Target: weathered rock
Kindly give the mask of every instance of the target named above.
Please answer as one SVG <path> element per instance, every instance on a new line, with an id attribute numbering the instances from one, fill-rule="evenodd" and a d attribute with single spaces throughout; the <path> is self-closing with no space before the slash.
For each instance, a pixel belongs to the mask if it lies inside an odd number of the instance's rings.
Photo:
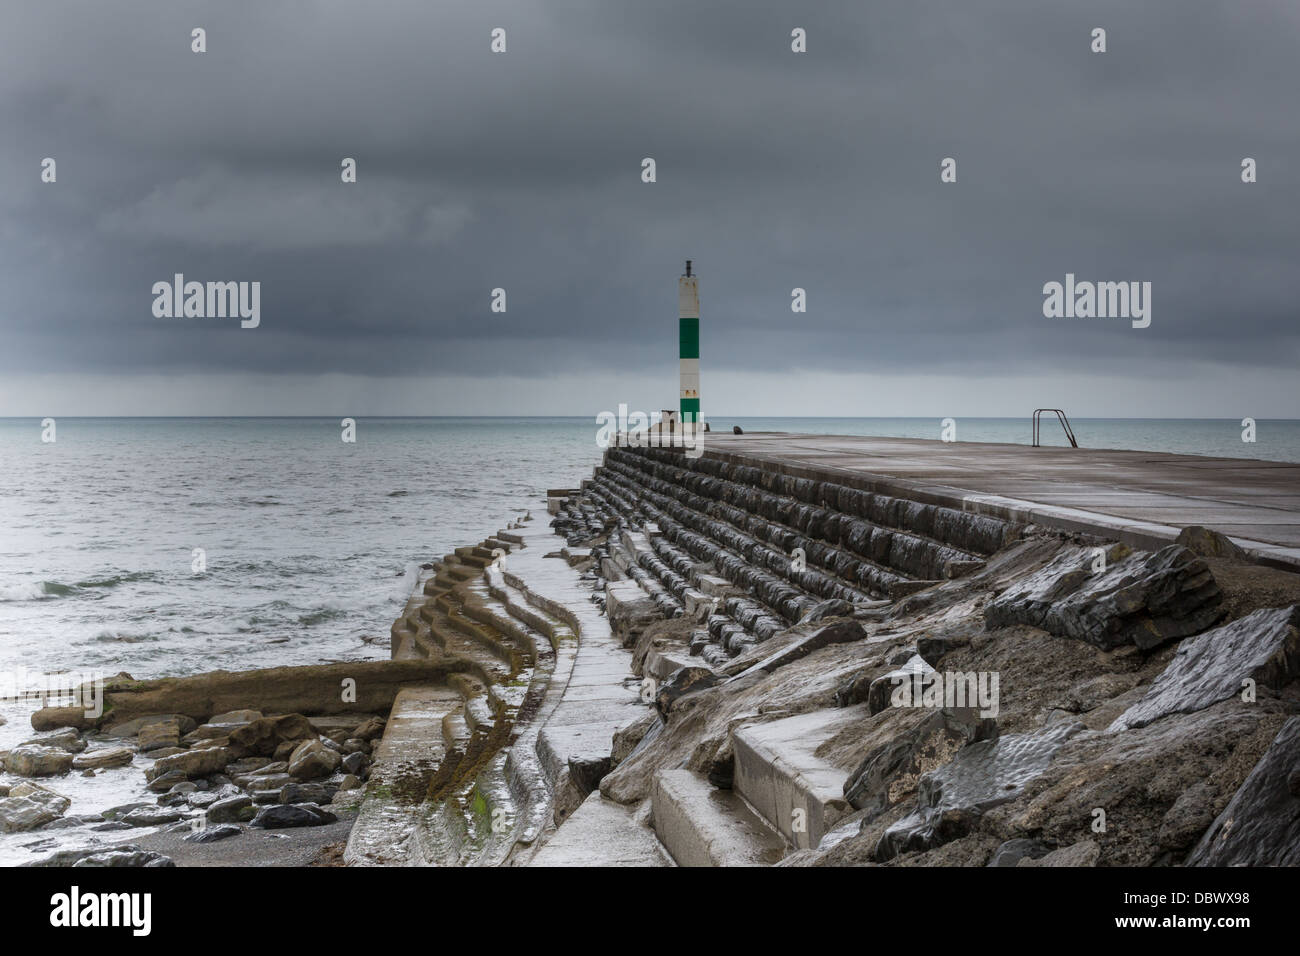
<path id="1" fill-rule="evenodd" d="M 160 723 L 175 723 L 178 728 L 178 736 L 194 731 L 197 722 L 189 717 L 182 714 L 153 714 L 134 718 L 111 726 L 105 733 L 110 737 L 121 738 L 138 736 L 144 727 Z"/>
<path id="2" fill-rule="evenodd" d="M 255 795 L 270 792 L 278 793 L 285 787 L 295 782 L 295 778 L 286 773 L 274 773 L 248 777 L 246 785 L 249 791 Z"/>
<path id="3" fill-rule="evenodd" d="M 133 810 L 140 808 L 146 808 L 154 805 L 146 802 L 134 802 L 120 805 L 104 810 L 101 815 L 108 820 L 114 820 L 123 816 Z"/>
<path id="4" fill-rule="evenodd" d="M 255 720 L 262 719 L 263 715 L 261 711 L 250 709 L 244 709 L 230 711 L 211 716 L 208 721 L 208 725 L 245 725 Z"/>
<path id="5" fill-rule="evenodd" d="M 630 756 L 652 730 L 662 725 L 662 721 L 657 711 L 647 709 L 642 716 L 615 732 L 612 739 L 611 760 L 611 770 Z"/>
<path id="6" fill-rule="evenodd" d="M 801 618 L 800 623 L 805 624 L 815 623 L 831 617 L 848 617 L 855 611 L 852 603 L 839 599 L 830 599 L 818 603 Z"/>
<path id="7" fill-rule="evenodd" d="M 1202 780 L 1181 793 L 1162 819 L 1157 835 L 1157 844 L 1160 849 L 1173 852 L 1184 851 L 1201 837 L 1215 820 L 1215 801 L 1217 790 L 1208 781 Z"/>
<path id="8" fill-rule="evenodd" d="M 121 747 L 88 751 L 73 758 L 72 766 L 74 770 L 101 769 L 129 765 L 133 760 L 134 755 L 132 749 Z"/>
<path id="9" fill-rule="evenodd" d="M 330 802 L 339 788 L 337 784 L 322 782 L 294 783 L 286 785 L 279 790 L 278 802 L 282 803 L 305 804 L 326 804 Z"/>
<path id="10" fill-rule="evenodd" d="M 369 759 L 368 755 L 360 751 L 352 751 L 343 756 L 341 762 L 341 767 L 345 772 L 357 775 L 361 774 L 365 769 L 369 763 Z"/>
<path id="11" fill-rule="evenodd" d="M 986 625 L 991 628 L 1027 623 L 1058 636 L 1074 638 L 1107 650 L 1131 643 L 1144 650 L 1197 633 L 1214 624 L 1222 615 L 1222 594 L 1205 561 L 1186 548 L 1172 544 L 1154 553 L 1138 552 L 1122 558 L 1101 571 L 1093 573 L 1094 553 L 1084 548 L 1069 548 L 1047 565 L 987 604 L 984 613 Z M 1110 554 L 1122 554 L 1119 545 Z"/>
<path id="12" fill-rule="evenodd" d="M 318 734 L 324 737 L 342 741 L 356 736 L 355 730 L 368 721 L 376 719 L 376 715 L 364 713 L 338 714 L 309 717 L 309 721 Z"/>
<path id="13" fill-rule="evenodd" d="M 356 775 L 350 774 L 344 774 L 339 783 L 339 787 L 340 791 L 356 790 L 362 786 L 362 781 Z"/>
<path id="14" fill-rule="evenodd" d="M 239 826 L 232 824 L 221 824 L 212 826 L 206 826 L 182 838 L 187 842 L 202 844 L 215 842 L 238 835 L 243 832 Z"/>
<path id="15" fill-rule="evenodd" d="M 229 735 L 232 744 L 248 755 L 272 756 L 281 744 L 292 741 L 316 740 L 319 736 L 307 718 L 299 714 L 289 714 L 278 717 L 258 719 L 234 730 Z"/>
<path id="16" fill-rule="evenodd" d="M 950 652 L 963 647 L 969 646 L 970 642 L 968 635 L 948 634 L 923 636 L 917 639 L 917 653 L 924 661 L 932 667 L 937 667 L 943 656 Z"/>
<path id="17" fill-rule="evenodd" d="M 1052 851 L 1049 847 L 1036 840 L 1024 838 L 1016 838 L 1005 842 L 996 849 L 986 865 L 990 867 L 1016 867 L 1023 858 L 1036 859 L 1045 856 Z"/>
<path id="18" fill-rule="evenodd" d="M 911 655 L 902 666 L 871 681 L 867 696 L 868 712 L 873 715 L 879 713 L 893 705 L 894 692 L 904 688 L 910 694 L 918 675 L 923 682 L 935 676 L 935 670 L 919 655 Z"/>
<path id="19" fill-rule="evenodd" d="M 1223 534 L 1201 526 L 1190 526 L 1182 529 L 1174 543 L 1185 547 L 1199 555 L 1209 557 L 1244 560 L 1248 557 L 1245 551 Z"/>
<path id="20" fill-rule="evenodd" d="M 1294 791 L 1294 778 L 1300 765 L 1300 717 L 1291 717 L 1219 817 L 1214 822 L 1187 859 L 1187 865 L 1206 866 L 1300 866 L 1300 800 Z"/>
<path id="21" fill-rule="evenodd" d="M 189 751 L 157 760 L 154 765 L 146 771 L 146 778 L 151 782 L 173 771 L 181 773 L 188 779 L 192 779 L 220 771 L 236 757 L 228 747 L 214 747 Z"/>
<path id="22" fill-rule="evenodd" d="M 133 865 L 122 861 L 124 857 L 128 858 L 135 855 L 138 862 L 134 865 L 144 865 L 148 859 L 167 859 L 156 853 L 144 851 L 136 844 L 120 844 L 107 851 L 100 849 L 85 847 L 78 847 L 60 850 L 51 855 L 40 860 L 21 864 L 26 867 L 69 867 L 93 856 L 99 858 L 98 862 L 91 865 Z M 119 862 L 112 864 L 105 863 L 104 857 L 109 853 L 118 855 Z M 171 865 L 170 862 L 161 865 Z"/>
<path id="23" fill-rule="evenodd" d="M 84 751 L 88 745 L 77 730 L 70 728 L 65 729 L 49 734 L 23 741 L 23 745 L 29 745 L 60 749 L 75 754 Z"/>
<path id="24" fill-rule="evenodd" d="M 134 827 L 149 827 L 175 822 L 186 818 L 189 814 L 184 810 L 173 807 L 154 806 L 150 807 L 146 806 L 132 810 L 121 817 L 119 821 Z"/>
<path id="25" fill-rule="evenodd" d="M 1168 714 L 1196 712 L 1240 693 L 1247 678 L 1276 692 L 1300 675 L 1300 604 L 1292 607 L 1260 610 L 1194 638 L 1183 641 L 1172 661 L 1153 683 L 1146 696 L 1117 719 L 1110 727 L 1112 731 L 1144 726 Z"/>
<path id="26" fill-rule="evenodd" d="M 972 742 L 991 739 L 997 732 L 996 723 L 990 719 L 982 719 L 973 708 L 944 709 L 934 711 L 916 727 L 871 751 L 844 783 L 845 798 L 857 810 L 868 810 L 865 819 L 869 821 L 914 793 L 922 775 L 949 762 L 960 749 Z"/>
<path id="27" fill-rule="evenodd" d="M 1084 725 L 1060 723 L 1031 734 L 1013 734 L 974 743 L 962 748 L 950 762 L 922 776 L 918 788 L 918 810 L 889 826 L 875 848 L 876 861 L 885 862 L 903 852 L 929 849 L 968 834 L 989 809 L 1017 798 L 1027 783 L 1046 769 L 1061 746 L 1073 735 L 1084 729 Z"/>
<path id="28" fill-rule="evenodd" d="M 241 775 L 254 773 L 270 765 L 273 761 L 271 757 L 257 756 L 242 758 L 231 762 L 226 768 L 226 772 L 232 775 Z"/>
<path id="29" fill-rule="evenodd" d="M 10 750 L 5 757 L 5 769 L 12 774 L 25 777 L 36 777 L 66 774 L 73 766 L 73 754 L 63 749 L 27 744 L 23 744 Z"/>
<path id="30" fill-rule="evenodd" d="M 270 829 L 325 825 L 337 821 L 337 816 L 313 804 L 275 804 L 261 809 L 253 819 L 250 826 L 259 828 Z"/>
<path id="31" fill-rule="evenodd" d="M 146 789 L 155 793 L 166 793 L 175 785 L 188 779 L 187 775 L 179 770 L 168 770 L 146 783 Z"/>
<path id="32" fill-rule="evenodd" d="M 180 723 L 175 720 L 161 720 L 144 725 L 138 729 L 137 744 L 142 753 L 165 748 L 175 748 L 179 746 L 182 733 Z"/>
<path id="33" fill-rule="evenodd" d="M 365 741 L 370 741 L 383 736 L 386 722 L 383 718 L 373 717 L 368 719 L 354 729 L 352 733 L 352 737 Z"/>
<path id="34" fill-rule="evenodd" d="M 1100 845 L 1092 840 L 1083 840 L 1068 847 L 1055 850 L 1040 857 L 1035 857 L 1028 855 L 1021 857 L 1016 864 L 1017 867 L 1094 867 L 1100 855 Z"/>
<path id="35" fill-rule="evenodd" d="M 9 796 L 0 799 L 0 832 L 9 833 L 29 831 L 56 821 L 67 811 L 72 802 L 67 798 L 40 786 L 25 782 L 10 788 Z"/>
<path id="36" fill-rule="evenodd" d="M 182 743 L 188 746 L 193 746 L 209 740 L 222 740 L 228 742 L 230 733 L 237 729 L 247 726 L 247 723 L 220 725 L 206 723 L 200 725 L 193 731 L 182 738 Z"/>
<path id="37" fill-rule="evenodd" d="M 251 797 L 244 795 L 235 795 L 220 799 L 209 806 L 206 811 L 205 816 L 209 823 L 225 823 L 242 822 L 250 818 L 253 814 L 253 803 Z"/>
<path id="38" fill-rule="evenodd" d="M 277 745 L 272 755 L 274 761 L 278 763 L 283 763 L 287 769 L 288 761 L 293 752 L 302 742 L 301 740 L 289 740 L 281 742 Z"/>
<path id="39" fill-rule="evenodd" d="M 98 721 L 95 717 L 87 715 L 86 706 L 67 706 L 45 707 L 32 714 L 31 725 L 37 732 L 65 728 L 88 729 L 93 728 Z"/>
<path id="40" fill-rule="evenodd" d="M 849 643 L 863 639 L 866 635 L 866 631 L 860 622 L 853 620 L 840 620 L 820 626 L 801 624 L 790 632 L 800 635 L 792 641 L 754 665 L 738 676 L 742 677 L 751 672 L 763 671 L 769 673 L 800 659 L 817 650 L 835 644 Z"/>
<path id="41" fill-rule="evenodd" d="M 713 671 L 705 667 L 688 666 L 679 669 L 666 681 L 660 685 L 655 695 L 654 703 L 661 716 L 666 719 L 673 705 L 684 696 L 715 686 L 719 683 L 719 679 Z"/>
<path id="42" fill-rule="evenodd" d="M 307 740 L 294 749 L 288 763 L 288 773 L 297 780 L 309 780 L 329 776 L 340 766 L 341 758 L 336 752 L 328 748 L 319 740 Z"/>
<path id="43" fill-rule="evenodd" d="M 123 848 L 92 853 L 70 864 L 75 867 L 171 867 L 175 865 L 171 859 L 157 852 Z"/>

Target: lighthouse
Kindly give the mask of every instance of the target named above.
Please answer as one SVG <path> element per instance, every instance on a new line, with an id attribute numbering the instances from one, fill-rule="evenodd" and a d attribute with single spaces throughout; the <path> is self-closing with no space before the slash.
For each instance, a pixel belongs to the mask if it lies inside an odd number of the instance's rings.
<path id="1" fill-rule="evenodd" d="M 680 417 L 684 430 L 700 422 L 699 325 L 700 320 L 697 278 L 692 272 L 692 260 L 686 260 L 685 273 L 679 279 L 679 331 Z"/>

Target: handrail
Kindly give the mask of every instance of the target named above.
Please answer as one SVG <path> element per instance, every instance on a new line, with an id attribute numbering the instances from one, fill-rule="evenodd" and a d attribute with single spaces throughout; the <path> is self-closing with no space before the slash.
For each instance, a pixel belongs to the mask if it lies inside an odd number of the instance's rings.
<path id="1" fill-rule="evenodd" d="M 1056 414 L 1072 447 L 1077 448 L 1079 447 L 1074 434 L 1063 409 L 1049 408 L 1034 409 L 1033 418 L 1033 447 L 1040 447 L 1040 417 L 1043 412 L 1052 412 Z"/>

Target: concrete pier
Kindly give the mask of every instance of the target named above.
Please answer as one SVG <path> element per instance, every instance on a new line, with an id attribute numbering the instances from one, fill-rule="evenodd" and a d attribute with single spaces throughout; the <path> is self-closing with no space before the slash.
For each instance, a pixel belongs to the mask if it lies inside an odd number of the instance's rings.
<path id="1" fill-rule="evenodd" d="M 1300 569 L 1300 464 L 1143 452 L 869 437 L 776 433 L 724 434 L 710 432 L 705 441 L 705 453 L 799 477 L 825 479 L 981 514 L 1109 536 L 1135 547 L 1157 548 L 1172 541 L 1183 527 L 1200 524 L 1229 536 L 1261 563 L 1290 570 Z"/>

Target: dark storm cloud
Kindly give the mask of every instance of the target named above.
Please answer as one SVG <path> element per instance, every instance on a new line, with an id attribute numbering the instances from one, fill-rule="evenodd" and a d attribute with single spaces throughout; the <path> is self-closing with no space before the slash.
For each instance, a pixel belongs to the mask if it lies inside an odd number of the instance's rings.
<path id="1" fill-rule="evenodd" d="M 1285 0 L 1244 4 L 907 2 L 881 4 L 717 3 L 235 4 L 33 3 L 10 9 L 0 44 L 0 200 L 2 368 L 12 371 L 467 373 L 573 372 L 623 363 L 669 368 L 675 358 L 675 278 L 688 254 L 702 273 L 703 347 L 709 369 L 1062 371 L 1088 366 L 1122 374 L 1171 374 L 1191 359 L 1285 369 L 1300 357 L 1297 263 L 1300 246 L 1300 128 L 1295 119 L 1300 8 Z M 1151 281 L 1154 322 L 1139 332 L 1118 321 L 1043 319 L 1041 287 L 1070 271 L 1081 279 Z M 154 319 L 150 286 L 179 272 L 198 280 L 260 280 L 262 327 L 243 332 L 235 321 Z M 1260 161 L 1260 183 L 1240 183 L 1241 157 Z M 1091 27 L 1107 28 L 1109 53 L 1088 52 Z M 358 159 L 359 183 L 339 183 L 341 157 Z M 42 157 L 58 159 L 58 184 L 37 181 Z M 488 31 L 507 29 L 509 52 L 489 54 Z M 191 27 L 207 28 L 209 53 L 189 52 Z M 957 158 L 958 183 L 939 184 L 939 161 Z M 809 53 L 789 52 L 792 27 L 808 29 Z M 509 312 L 489 313 L 489 291 L 507 288 Z M 641 157 L 657 159 L 658 183 L 639 182 Z M 808 314 L 790 313 L 793 286 L 808 290 Z"/>

